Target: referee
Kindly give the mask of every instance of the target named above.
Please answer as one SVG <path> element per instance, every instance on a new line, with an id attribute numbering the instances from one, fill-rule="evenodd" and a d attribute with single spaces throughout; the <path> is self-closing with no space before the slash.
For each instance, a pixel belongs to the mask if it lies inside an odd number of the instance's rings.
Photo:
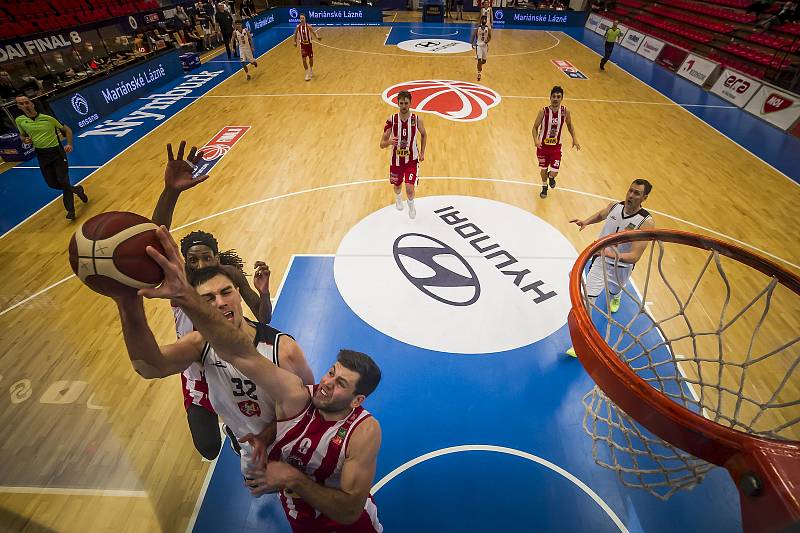
<path id="1" fill-rule="evenodd" d="M 612 27 L 607 29 L 604 36 L 605 40 L 605 53 L 600 63 L 600 70 L 605 70 L 604 66 L 610 58 L 615 44 L 619 39 L 621 35 L 621 31 L 618 27 L 618 21 L 614 19 Z"/>
<path id="2" fill-rule="evenodd" d="M 63 194 L 63 202 L 67 212 L 66 218 L 72 220 L 76 219 L 75 212 L 73 194 L 77 195 L 84 203 L 89 202 L 82 186 L 73 187 L 70 183 L 68 172 L 67 154 L 73 151 L 73 134 L 71 129 L 51 116 L 38 113 L 32 101 L 26 96 L 18 95 L 16 99 L 17 107 L 24 113 L 16 118 L 16 125 L 25 144 L 33 144 L 36 152 L 41 172 L 47 184 L 51 188 L 61 190 Z M 62 147 L 56 131 L 67 137 L 67 144 Z"/>

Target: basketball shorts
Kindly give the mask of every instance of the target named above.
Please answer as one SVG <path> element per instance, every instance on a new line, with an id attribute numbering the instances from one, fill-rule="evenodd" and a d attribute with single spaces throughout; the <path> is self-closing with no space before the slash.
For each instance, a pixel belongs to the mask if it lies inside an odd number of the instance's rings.
<path id="1" fill-rule="evenodd" d="M 240 61 L 243 63 L 254 63 L 255 59 L 252 50 L 248 47 L 240 47 L 239 54 L 240 52 Z"/>
<path id="2" fill-rule="evenodd" d="M 414 185 L 416 185 L 418 177 L 418 160 L 413 160 L 406 163 L 398 165 L 390 165 L 389 180 L 393 185 L 398 186 L 404 183 Z"/>
<path id="3" fill-rule="evenodd" d="M 193 404 L 203 407 L 212 413 L 216 414 L 210 402 L 208 385 L 201 371 L 193 364 L 181 374 L 181 381 L 184 400 L 184 407 L 186 409 Z"/>
<path id="4" fill-rule="evenodd" d="M 485 61 L 488 57 L 488 44 L 480 45 L 479 43 L 476 47 L 476 56 L 478 60 L 482 60 Z"/>
<path id="5" fill-rule="evenodd" d="M 626 263 L 616 261 L 612 258 L 604 258 L 602 259 L 598 256 L 593 259 L 586 280 L 586 293 L 588 297 L 593 299 L 607 292 L 612 296 L 618 295 L 626 285 L 629 279 L 633 269 L 633 265 Z"/>
<path id="6" fill-rule="evenodd" d="M 549 169 L 557 172 L 559 170 L 562 153 L 561 149 L 561 145 L 557 145 L 551 146 L 543 145 L 537 149 L 538 166 L 543 169 Z"/>
<path id="7" fill-rule="evenodd" d="M 285 497 L 281 498 L 285 514 L 291 526 L 293 533 L 381 533 L 384 529 L 377 516 L 377 508 L 371 496 L 367 500 L 365 508 L 355 523 L 346 525 L 334 521 L 321 514 L 314 518 L 304 514 L 299 514 L 288 506 Z"/>
<path id="8" fill-rule="evenodd" d="M 306 57 L 313 58 L 313 48 L 311 43 L 303 44 L 302 42 L 300 46 L 301 48 L 301 55 L 302 57 Z"/>

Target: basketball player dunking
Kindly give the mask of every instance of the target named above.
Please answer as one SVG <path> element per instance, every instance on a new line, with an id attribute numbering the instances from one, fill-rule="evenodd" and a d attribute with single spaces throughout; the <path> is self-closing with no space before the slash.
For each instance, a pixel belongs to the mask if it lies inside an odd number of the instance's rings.
<path id="1" fill-rule="evenodd" d="M 385 123 L 383 135 L 380 142 L 381 150 L 392 146 L 392 153 L 389 174 L 389 179 L 394 188 L 396 209 L 403 211 L 402 194 L 401 184 L 405 183 L 405 187 L 409 210 L 409 218 L 414 219 L 416 215 L 416 210 L 414 205 L 415 189 L 418 178 L 418 162 L 424 161 L 427 135 L 422 118 L 410 111 L 411 99 L 411 92 L 403 90 L 399 92 L 397 98 L 399 112 L 391 116 Z M 420 138 L 420 147 L 417 146 L 417 134 Z"/>
<path id="2" fill-rule="evenodd" d="M 301 14 L 299 18 L 299 23 L 296 27 L 294 34 L 294 46 L 296 47 L 299 42 L 301 49 L 301 56 L 304 69 L 306 73 L 305 80 L 308 81 L 313 77 L 313 71 L 314 61 L 313 57 L 312 36 L 321 41 L 321 38 L 313 27 L 307 23 L 305 15 Z"/>
<path id="3" fill-rule="evenodd" d="M 240 60 L 247 80 L 251 79 L 247 66 L 248 64 L 252 64 L 257 69 L 257 63 L 254 57 L 253 50 L 253 44 L 252 35 L 248 29 L 243 29 L 241 22 L 237 20 L 236 24 L 236 28 L 233 34 L 232 39 L 234 50 L 238 50 Z"/>
<path id="4" fill-rule="evenodd" d="M 211 266 L 223 266 L 245 302 L 259 321 L 267 323 L 271 322 L 272 308 L 269 289 L 270 270 L 266 263 L 259 261 L 255 262 L 254 292 L 242 271 L 243 263 L 234 251 L 220 252 L 216 240 L 212 234 L 200 230 L 188 234 L 181 241 L 181 248 L 188 272 Z M 218 417 L 210 402 L 208 386 L 201 365 L 190 365 L 181 375 L 181 381 L 187 420 L 195 447 L 202 456 L 210 460 L 215 458 L 220 451 L 221 441 L 218 429 Z M 206 180 L 208 176 L 192 177 L 192 167 L 187 163 L 199 159 L 196 148 L 191 148 L 187 160 L 183 160 L 186 141 L 180 143 L 177 160 L 173 156 L 171 144 L 167 146 L 168 163 L 165 170 L 164 187 L 151 218 L 158 225 L 170 227 L 178 198 L 182 192 Z M 178 339 L 194 329 L 192 323 L 181 309 L 172 306 Z M 229 427 L 224 426 L 234 450 L 239 451 L 238 439 Z"/>
<path id="5" fill-rule="evenodd" d="M 480 81 L 482 73 L 482 66 L 486 63 L 488 56 L 488 45 L 491 38 L 491 29 L 487 24 L 487 20 L 485 16 L 482 15 L 480 24 L 473 33 L 472 40 L 473 47 L 476 51 L 477 67 L 477 80 Z"/>
<path id="6" fill-rule="evenodd" d="M 272 488 L 281 490 L 283 509 L 294 532 L 355 533 L 380 533 L 383 529 L 378 519 L 376 506 L 370 495 L 381 439 L 381 430 L 377 421 L 361 404 L 376 389 L 381 377 L 380 369 L 367 354 L 341 349 L 335 362 L 317 386 L 305 386 L 299 377 L 275 365 L 259 353 L 247 331 L 204 302 L 198 291 L 192 289 L 188 283 L 177 246 L 168 231 L 162 227 L 156 233 L 166 255 L 149 246 L 147 252 L 161 267 L 166 277 L 158 288 L 139 290 L 143 297 L 169 299 L 184 310 L 224 364 L 231 365 L 245 376 L 253 386 L 262 388 L 274 400 L 278 419 L 275 443 L 269 449 L 267 467 L 248 470 L 254 494 Z"/>
<path id="7" fill-rule="evenodd" d="M 560 86 L 555 86 L 551 89 L 550 98 L 550 105 L 539 111 L 532 129 L 532 133 L 537 151 L 537 158 L 541 173 L 542 189 L 540 193 L 541 198 L 547 198 L 548 190 L 548 180 L 550 189 L 556 187 L 556 176 L 559 172 L 562 154 L 561 137 L 563 127 L 565 123 L 572 138 L 572 145 L 579 151 L 581 147 L 577 140 L 570 113 L 562 103 L 564 92 Z"/>
<path id="8" fill-rule="evenodd" d="M 586 293 L 591 305 L 608 288 L 608 307 L 611 313 L 617 312 L 620 306 L 621 293 L 628 281 L 634 267 L 646 249 L 647 241 L 634 241 L 603 250 L 603 258 L 595 257 L 591 261 L 586 283 Z M 598 239 L 622 231 L 655 228 L 654 219 L 646 209 L 642 208 L 642 204 L 648 197 L 652 189 L 651 183 L 644 179 L 636 179 L 631 183 L 624 202 L 613 202 L 584 220 L 574 219 L 569 221 L 579 226 L 581 232 L 586 226 L 603 221 L 604 225 L 599 234 Z M 565 352 L 571 356 L 577 356 L 571 347 Z"/>

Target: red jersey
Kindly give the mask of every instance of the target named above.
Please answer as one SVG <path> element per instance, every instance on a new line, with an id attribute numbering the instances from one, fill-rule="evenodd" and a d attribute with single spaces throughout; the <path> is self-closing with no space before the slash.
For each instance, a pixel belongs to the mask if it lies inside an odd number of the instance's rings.
<path id="1" fill-rule="evenodd" d="M 391 161 L 391 165 L 398 166 L 418 161 L 419 153 L 416 141 L 417 138 L 418 122 L 417 114 L 411 113 L 408 119 L 404 121 L 400 119 L 399 113 L 395 113 L 385 122 L 384 132 L 391 129 L 392 134 L 397 140 L 397 144 L 393 147 Z"/>
<path id="2" fill-rule="evenodd" d="M 300 40 L 300 43 L 306 45 L 311 44 L 311 35 L 312 35 L 310 26 L 306 23 L 301 23 L 296 26 L 296 31 Z"/>
<path id="3" fill-rule="evenodd" d="M 278 420 L 276 439 L 269 451 L 268 461 L 282 461 L 297 468 L 321 485 L 338 489 L 341 485 L 341 473 L 350 436 L 357 426 L 372 415 L 361 406 L 355 409 L 344 419 L 336 421 L 326 421 L 321 415 L 310 399 L 307 407 L 292 419 Z M 319 512 L 296 495 L 283 491 L 280 498 L 288 519 L 314 519 L 323 518 Z M 382 531 L 374 502 L 369 497 L 365 503 L 365 512 L 375 531 Z M 313 396 L 319 385 L 308 385 L 309 392 Z"/>
<path id="4" fill-rule="evenodd" d="M 545 146 L 560 146 L 562 144 L 560 139 L 567 112 L 566 107 L 562 105 L 554 112 L 550 106 L 544 108 L 543 120 L 538 135 L 538 140 Z"/>

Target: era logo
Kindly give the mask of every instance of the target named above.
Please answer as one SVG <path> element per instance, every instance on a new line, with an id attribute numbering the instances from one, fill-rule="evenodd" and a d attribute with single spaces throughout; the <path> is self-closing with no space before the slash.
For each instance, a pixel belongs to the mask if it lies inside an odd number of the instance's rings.
<path id="1" fill-rule="evenodd" d="M 749 82 L 742 79 L 734 75 L 731 75 L 725 80 L 724 85 L 729 88 L 740 94 L 744 93 L 752 86 Z"/>

